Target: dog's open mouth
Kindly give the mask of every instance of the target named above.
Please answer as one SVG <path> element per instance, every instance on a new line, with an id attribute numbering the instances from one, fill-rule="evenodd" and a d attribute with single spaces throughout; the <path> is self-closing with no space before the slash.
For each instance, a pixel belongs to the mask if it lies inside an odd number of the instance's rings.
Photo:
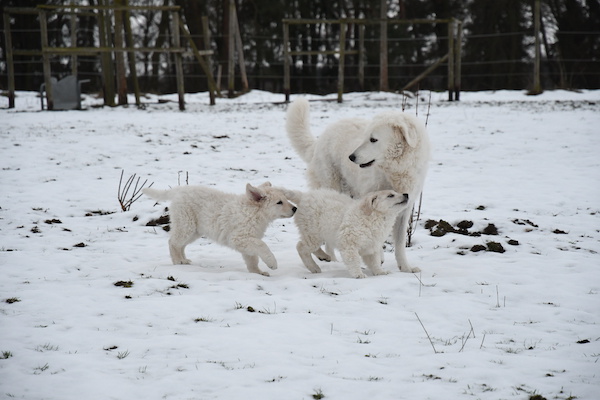
<path id="1" fill-rule="evenodd" d="M 360 163 L 360 168 L 365 168 L 371 166 L 376 161 L 374 160 L 371 161 L 367 163 L 361 164 Z"/>

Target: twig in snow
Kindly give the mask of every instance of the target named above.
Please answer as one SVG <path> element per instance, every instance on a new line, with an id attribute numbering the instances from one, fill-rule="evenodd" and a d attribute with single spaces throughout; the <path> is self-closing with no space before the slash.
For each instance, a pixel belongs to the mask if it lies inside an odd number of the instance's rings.
<path id="1" fill-rule="evenodd" d="M 122 211 L 129 211 L 132 204 L 136 201 L 142 196 L 141 192 L 148 180 L 146 180 L 140 185 L 140 180 L 139 176 L 136 181 L 136 174 L 134 174 L 128 178 L 124 185 L 122 185 L 124 170 L 122 170 L 119 182 L 118 193 L 118 199 L 121 206 Z M 135 184 L 133 187 L 133 193 L 129 196 L 129 192 L 134 182 L 135 180 Z M 152 183 L 147 187 L 150 187 L 154 184 Z"/>
<path id="2" fill-rule="evenodd" d="M 438 353 L 429 334 L 424 326 L 417 313 L 415 311 L 415 314 L 417 318 L 424 330 L 430 343 L 431 344 L 435 354 L 437 354 Z"/>

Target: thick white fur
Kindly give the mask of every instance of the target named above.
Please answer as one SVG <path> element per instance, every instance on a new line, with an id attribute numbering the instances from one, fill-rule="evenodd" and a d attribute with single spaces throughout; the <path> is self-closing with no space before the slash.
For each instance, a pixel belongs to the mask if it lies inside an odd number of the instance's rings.
<path id="1" fill-rule="evenodd" d="M 389 189 L 409 195 L 409 203 L 405 210 L 399 214 L 393 230 L 396 261 L 400 270 L 404 272 L 418 272 L 419 268 L 411 267 L 408 262 L 405 249 L 407 229 L 414 203 L 419 197 L 422 190 L 430 156 L 430 147 L 428 135 L 424 125 L 417 117 L 398 111 L 387 111 L 375 116 L 372 120 L 353 118 L 341 120 L 332 124 L 317 138 L 312 135 L 309 126 L 309 102 L 302 97 L 290 105 L 287 112 L 286 130 L 294 149 L 307 164 L 307 175 L 311 189 L 330 188 L 357 198 L 374 191 Z"/>
<path id="2" fill-rule="evenodd" d="M 271 187 L 271 183 L 267 182 L 257 187 L 246 184 L 246 194 L 240 195 L 225 193 L 211 188 L 199 186 L 181 186 L 168 190 L 144 189 L 143 193 L 157 200 L 170 200 L 171 204 L 169 209 L 171 226 L 169 244 L 169 249 L 173 264 L 190 264 L 191 262 L 185 255 L 185 247 L 200 237 L 206 237 L 220 244 L 234 249 L 240 252 L 250 272 L 270 276 L 267 272 L 261 271 L 258 266 L 259 257 L 270 269 L 277 269 L 277 261 L 267 245 L 261 240 L 269 224 L 275 219 L 291 217 L 297 209 L 289 203 L 282 192 Z"/>
<path id="3" fill-rule="evenodd" d="M 312 253 L 323 261 L 330 261 L 333 249 L 338 247 L 342 259 L 353 278 L 366 278 L 361 269 L 361 258 L 374 275 L 387 274 L 381 267 L 381 260 L 382 247 L 394 224 L 398 214 L 406 209 L 409 198 L 406 194 L 401 195 L 391 190 L 372 192 L 360 199 L 353 199 L 347 195 L 328 189 L 318 189 L 304 193 L 285 189 L 281 189 L 288 199 L 297 204 L 298 209 L 293 218 L 299 230 L 301 238 L 297 245 L 298 252 L 305 266 L 313 273 L 322 272 L 312 257 Z M 320 248 L 322 244 L 326 244 L 328 250 L 327 254 Z"/>

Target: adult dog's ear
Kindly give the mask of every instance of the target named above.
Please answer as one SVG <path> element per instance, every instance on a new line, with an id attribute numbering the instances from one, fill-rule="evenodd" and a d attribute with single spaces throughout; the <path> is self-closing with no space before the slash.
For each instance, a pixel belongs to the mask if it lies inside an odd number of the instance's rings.
<path id="1" fill-rule="evenodd" d="M 371 196 L 366 196 L 362 201 L 361 205 L 360 206 L 361 211 L 367 216 L 370 216 L 375 208 L 375 204 L 377 200 L 378 196 L 376 195 L 369 195 Z"/>
<path id="2" fill-rule="evenodd" d="M 410 147 L 416 147 L 418 144 L 418 135 L 416 127 L 411 123 L 405 120 L 403 123 L 392 126 L 396 132 L 402 136 Z"/>
<path id="3" fill-rule="evenodd" d="M 259 187 L 272 187 L 272 186 L 271 182 L 267 181 L 266 182 L 260 185 Z"/>
<path id="4" fill-rule="evenodd" d="M 258 202 L 259 202 L 267 195 L 259 188 L 255 187 L 248 183 L 246 186 L 246 194 L 249 199 Z"/>

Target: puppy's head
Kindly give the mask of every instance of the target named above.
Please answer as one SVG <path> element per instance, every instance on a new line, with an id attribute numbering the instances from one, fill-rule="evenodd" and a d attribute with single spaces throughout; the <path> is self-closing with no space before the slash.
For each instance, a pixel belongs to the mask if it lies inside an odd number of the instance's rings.
<path id="1" fill-rule="evenodd" d="M 379 166 L 387 160 L 394 159 L 400 157 L 407 148 L 414 148 L 418 146 L 420 129 L 424 129 L 420 124 L 419 120 L 412 116 L 401 112 L 391 111 L 377 115 L 365 129 L 366 139 L 349 157 L 350 160 L 362 168 L 367 168 L 374 165 Z"/>
<path id="2" fill-rule="evenodd" d="M 364 197 L 361 203 L 361 209 L 367 216 L 372 214 L 375 211 L 382 213 L 398 214 L 407 207 L 409 198 L 408 194 L 400 194 L 392 190 L 386 190 L 370 193 Z"/>
<path id="3" fill-rule="evenodd" d="M 260 207 L 266 214 L 269 219 L 284 218 L 288 218 L 293 216 L 297 208 L 289 202 L 281 190 L 272 187 L 270 182 L 265 182 L 259 186 L 255 187 L 248 183 L 246 186 L 246 194 L 249 200 Z"/>

